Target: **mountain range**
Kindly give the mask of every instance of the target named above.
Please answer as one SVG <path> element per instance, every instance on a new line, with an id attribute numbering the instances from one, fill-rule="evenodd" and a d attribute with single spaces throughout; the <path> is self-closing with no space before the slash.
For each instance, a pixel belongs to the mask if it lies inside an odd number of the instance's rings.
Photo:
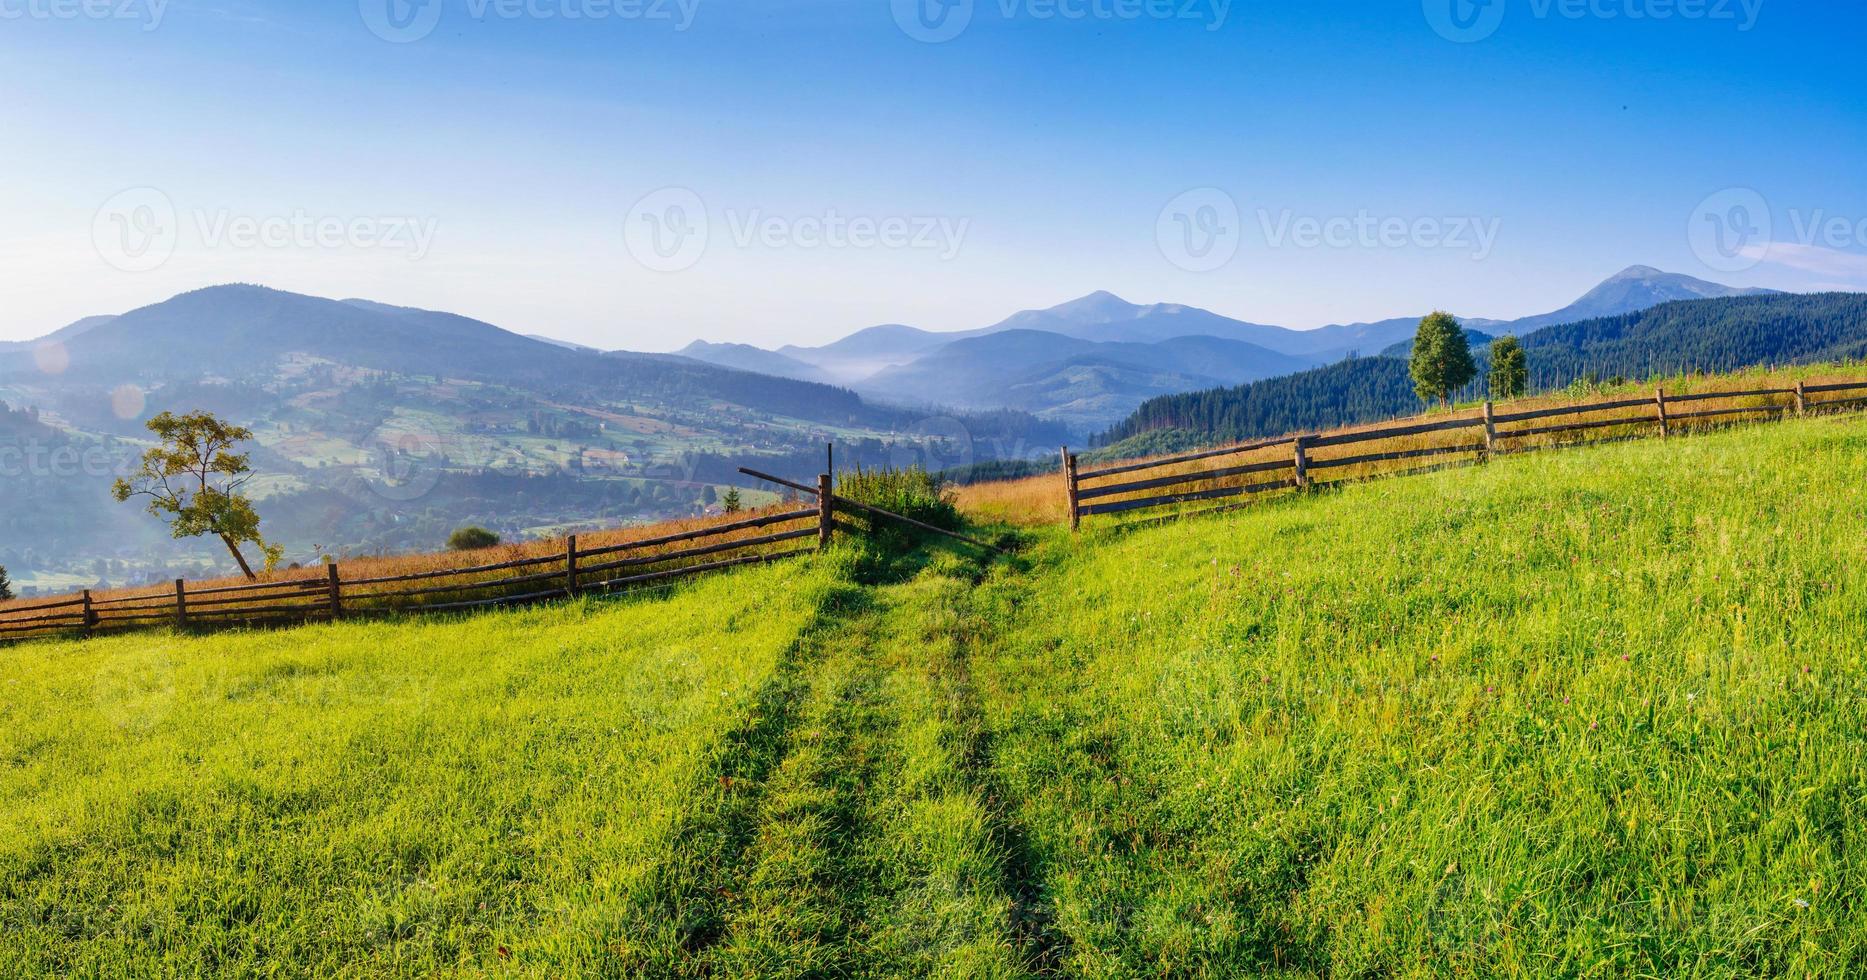
<path id="1" fill-rule="evenodd" d="M 916 462 L 938 469 L 1047 452 L 1071 435 L 1060 425 L 1008 410 L 954 417 L 867 400 L 845 387 L 731 368 L 677 355 L 601 351 L 525 336 L 470 317 L 356 299 L 334 300 L 245 284 L 198 289 L 128 313 L 87 318 L 30 343 L 0 346 L 0 453 L 33 463 L 0 470 L 0 496 L 13 502 L 0 537 L 0 562 L 27 588 L 78 587 L 212 571 L 213 549 L 170 540 L 159 521 L 110 499 L 111 478 L 128 473 L 147 442 L 143 422 L 159 411 L 208 410 L 253 431 L 254 484 L 268 532 L 297 561 L 325 553 L 372 553 L 437 548 L 452 528 L 474 522 L 514 536 L 694 515 L 732 484 L 754 489 L 735 470 L 743 463 L 797 479 L 821 472 L 825 441 L 835 440 L 839 461 L 870 466 Z"/>
<path id="2" fill-rule="evenodd" d="M 1303 330 L 1243 321 L 1184 304 L 1134 304 L 1104 290 L 1048 308 L 1026 310 L 979 329 L 940 333 L 897 324 L 868 328 L 821 347 L 786 346 L 772 351 L 741 344 L 695 343 L 679 353 L 686 358 L 808 381 L 833 381 L 850 387 L 869 400 L 919 405 L 944 404 L 972 410 L 1015 408 L 1086 432 L 1108 427 L 1154 396 L 1276 377 L 1338 361 L 1355 354 L 1377 354 L 1409 342 L 1423 314 Z M 1636 265 L 1613 275 L 1564 308 L 1514 320 L 1466 318 L 1466 327 L 1486 334 L 1527 333 L 1547 326 L 1639 311 L 1677 300 L 1768 294 L 1768 290 L 1734 287 Z"/>

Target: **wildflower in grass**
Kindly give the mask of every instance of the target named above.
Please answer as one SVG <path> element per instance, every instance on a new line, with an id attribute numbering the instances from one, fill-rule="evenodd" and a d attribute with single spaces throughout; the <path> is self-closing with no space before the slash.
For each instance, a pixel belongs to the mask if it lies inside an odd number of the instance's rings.
<path id="1" fill-rule="evenodd" d="M 1810 903 L 1806 900 L 1801 898 L 1797 898 L 1793 900 L 1797 907 L 1805 909 L 1810 907 Z"/>

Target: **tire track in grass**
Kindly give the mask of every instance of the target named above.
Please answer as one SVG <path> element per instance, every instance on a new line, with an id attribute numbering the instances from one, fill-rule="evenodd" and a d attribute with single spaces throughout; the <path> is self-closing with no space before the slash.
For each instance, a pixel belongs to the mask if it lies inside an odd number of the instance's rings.
<path id="1" fill-rule="evenodd" d="M 707 954 L 727 931 L 727 911 L 740 885 L 738 870 L 757 837 L 758 817 L 766 782 L 778 772 L 790 747 L 790 733 L 800 722 L 801 708 L 809 699 L 814 664 L 825 637 L 834 635 L 863 614 L 869 599 L 861 588 L 841 581 L 823 589 L 814 619 L 789 646 L 757 694 L 744 721 L 722 740 L 695 779 L 693 804 L 677 824 L 642 891 L 633 897 L 624 932 L 611 947 L 623 976 L 703 977 L 713 975 Z"/>
<path id="2" fill-rule="evenodd" d="M 910 871 L 880 918 L 883 950 L 924 972 L 971 976 L 1049 975 L 1062 959 L 1039 874 L 993 770 L 992 737 L 973 676 L 972 662 L 992 621 L 976 608 L 978 569 L 949 569 L 929 573 L 900 588 L 887 646 L 889 665 L 898 675 L 904 702 L 897 739 L 901 747 L 896 813 L 876 815 L 878 822 L 891 827 L 898 858 Z"/>
<path id="3" fill-rule="evenodd" d="M 847 974 L 865 940 L 865 905 L 876 883 L 863 857 L 875 829 L 865 818 L 864 798 L 874 781 L 878 735 L 888 722 L 883 673 L 872 654 L 880 612 L 867 603 L 862 614 L 843 621 L 837 630 L 817 633 L 810 680 L 780 762 L 761 793 L 755 837 L 736 868 L 738 881 L 730 890 L 724 933 L 705 955 L 709 971 L 713 976 L 797 977 Z"/>
<path id="4" fill-rule="evenodd" d="M 697 954 L 707 975 L 756 977 L 911 976 L 1024 977 L 1053 960 L 1041 901 L 1018 833 L 1008 829 L 1002 803 L 989 779 L 989 741 L 971 677 L 969 633 L 984 625 L 965 605 L 967 582 L 933 572 L 906 583 L 873 587 L 859 610 L 812 634 L 803 657 L 808 676 L 792 690 L 799 699 L 768 779 L 760 789 L 750 841 L 731 865 L 733 883 L 723 887 L 722 930 Z"/>

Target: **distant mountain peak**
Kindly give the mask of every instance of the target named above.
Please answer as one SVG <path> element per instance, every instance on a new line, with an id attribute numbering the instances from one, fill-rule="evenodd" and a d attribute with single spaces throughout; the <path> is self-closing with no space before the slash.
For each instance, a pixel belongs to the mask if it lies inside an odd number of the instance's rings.
<path id="1" fill-rule="evenodd" d="M 1113 320 L 1133 318 L 1143 308 L 1105 290 L 1099 290 L 1086 295 L 1037 312 L 1046 316 L 1078 323 L 1105 323 Z"/>
<path id="2" fill-rule="evenodd" d="M 1649 279 L 1663 277 L 1669 275 L 1662 270 L 1646 265 L 1631 265 L 1613 276 L 1608 281 L 1620 281 L 1632 279 Z"/>

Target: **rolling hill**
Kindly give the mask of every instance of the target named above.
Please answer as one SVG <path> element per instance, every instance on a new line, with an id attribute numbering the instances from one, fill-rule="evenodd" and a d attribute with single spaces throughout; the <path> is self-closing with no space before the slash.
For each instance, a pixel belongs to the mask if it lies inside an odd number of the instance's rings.
<path id="1" fill-rule="evenodd" d="M 1867 294 L 1841 293 L 1803 295 L 1751 292 L 1723 298 L 1671 302 L 1639 312 L 1545 328 L 1523 335 L 1535 389 L 1556 388 L 1587 376 L 1640 378 L 1687 372 L 1718 372 L 1758 365 L 1848 360 L 1867 355 Z M 1374 420 L 1418 410 L 1419 404 L 1408 377 L 1404 345 L 1389 356 L 1355 359 L 1320 368 L 1238 386 L 1165 396 L 1148 402 L 1102 437 L 1105 444 L 1142 439 L 1150 446 L 1173 447 L 1271 435 Z M 1482 380 L 1462 394 L 1477 397 Z"/>
<path id="2" fill-rule="evenodd" d="M 720 344 L 696 341 L 676 353 L 680 357 L 736 370 L 825 384 L 832 384 L 836 381 L 829 372 L 815 365 L 747 344 Z"/>
<path id="3" fill-rule="evenodd" d="M 1300 370 L 1312 363 L 1244 342 L 1208 336 L 1183 336 L 1155 342 L 1094 341 L 1036 329 L 1007 329 L 949 343 L 908 364 L 883 371 L 859 386 L 868 398 L 906 404 L 943 402 L 974 410 L 1006 406 L 1065 423 L 1078 430 L 1112 423 L 1150 396 L 1216 383 L 1233 383 Z"/>

